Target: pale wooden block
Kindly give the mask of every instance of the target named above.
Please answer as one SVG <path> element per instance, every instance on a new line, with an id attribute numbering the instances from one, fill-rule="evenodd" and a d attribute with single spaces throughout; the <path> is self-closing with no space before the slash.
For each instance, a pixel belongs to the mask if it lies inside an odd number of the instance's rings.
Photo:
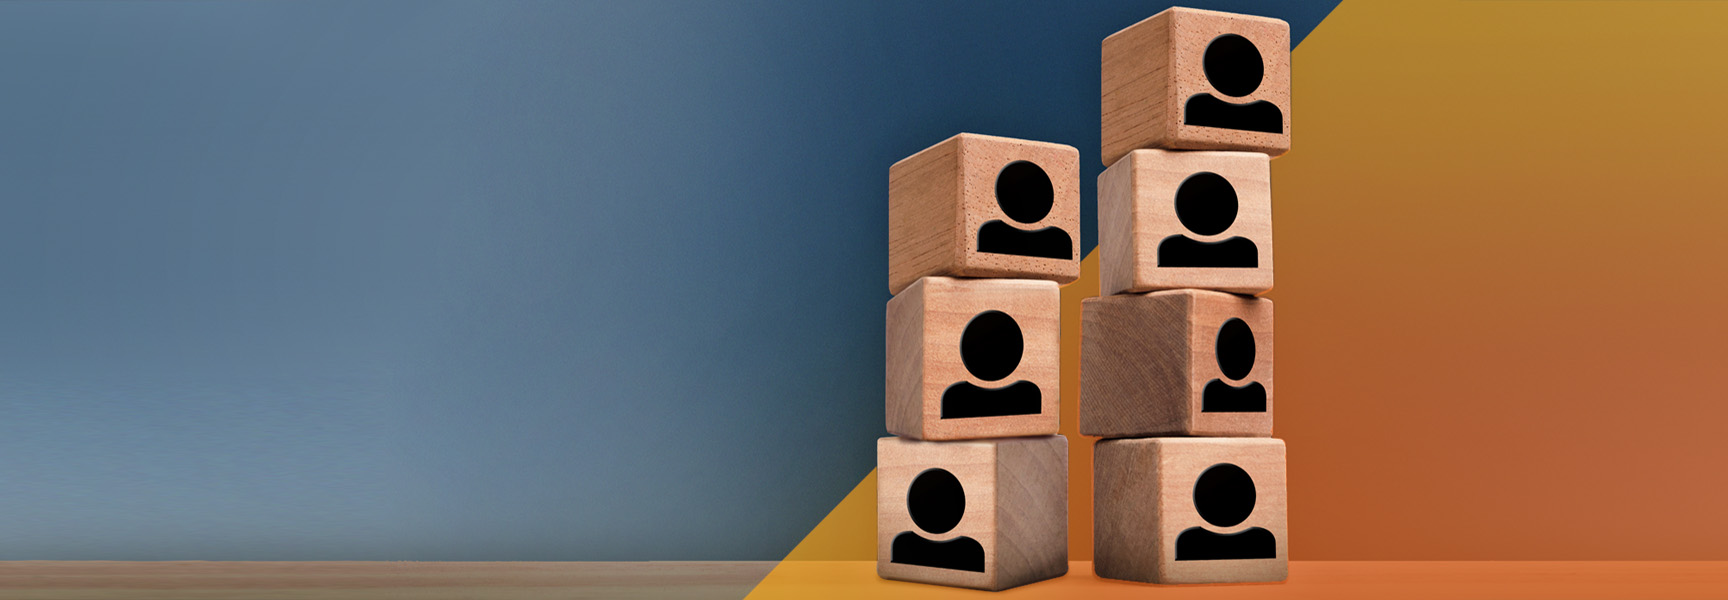
<path id="1" fill-rule="evenodd" d="M 891 165 L 889 188 L 889 290 L 896 295 L 919 277 L 934 275 L 976 277 L 1042 279 L 1065 283 L 1079 278 L 1079 189 L 1077 149 L 1066 145 L 962 133 Z"/>
<path id="2" fill-rule="evenodd" d="M 1251 152 L 1138 150 L 1128 154 L 1099 176 L 1099 234 L 1101 294 L 1187 288 L 1208 289 L 1258 295 L 1273 288 L 1274 274 L 1270 169 L 1267 155 Z"/>
<path id="3" fill-rule="evenodd" d="M 1001 590 L 1064 575 L 1067 571 L 1067 441 L 1062 435 L 953 442 L 935 442 L 888 438 L 878 440 L 878 573 L 881 578 L 990 590 Z"/>
<path id="4" fill-rule="evenodd" d="M 1281 440 L 1258 438 L 1147 438 L 1098 441 L 1094 449 L 1095 574 L 1105 578 L 1165 584 L 1273 582 L 1287 578 L 1288 546 L 1285 443 Z"/>
<path id="5" fill-rule="evenodd" d="M 1052 281 L 922 277 L 887 304 L 886 417 L 888 431 L 897 436 L 928 440 L 950 440 L 1057 434 L 1060 424 L 1060 288 Z"/>
<path id="6" fill-rule="evenodd" d="M 1106 437 L 1201 436 L 1268 437 L 1274 432 L 1274 354 L 1273 301 L 1202 290 L 1177 290 L 1083 299 L 1079 431 L 1084 435 Z"/>
<path id="7" fill-rule="evenodd" d="M 1245 150 L 1280 156 L 1290 148 L 1291 117 L 1290 36 L 1288 23 L 1277 19 L 1179 7 L 1168 9 L 1107 37 L 1102 44 L 1101 145 L 1103 163 L 1109 166 L 1134 149 Z"/>

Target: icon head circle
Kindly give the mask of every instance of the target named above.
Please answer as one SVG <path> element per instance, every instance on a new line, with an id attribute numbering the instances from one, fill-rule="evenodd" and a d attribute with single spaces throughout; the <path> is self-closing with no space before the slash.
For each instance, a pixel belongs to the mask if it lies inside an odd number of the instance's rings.
<path id="1" fill-rule="evenodd" d="M 965 511 L 965 492 L 958 479 L 948 471 L 937 467 L 920 472 L 912 482 L 908 490 L 907 503 L 908 513 L 917 527 L 925 532 L 938 535 L 951 531 L 961 520 Z"/>
<path id="2" fill-rule="evenodd" d="M 1264 60 L 1256 46 L 1245 37 L 1235 34 L 1225 34 L 1214 39 L 1206 48 L 1203 58 L 1203 70 L 1208 81 L 1218 92 L 1231 97 L 1243 97 L 1256 91 L 1264 79 Z"/>
<path id="3" fill-rule="evenodd" d="M 1245 521 L 1252 512 L 1257 500 L 1257 494 L 1253 480 L 1245 470 L 1235 464 L 1221 463 L 1209 468 L 1198 477 L 1194 490 L 1193 500 L 1198 513 L 1206 522 L 1218 527 L 1232 527 Z"/>
<path id="4" fill-rule="evenodd" d="M 1231 318 L 1220 327 L 1215 344 L 1215 352 L 1221 372 L 1229 379 L 1240 380 L 1248 376 L 1252 370 L 1256 356 L 1256 348 L 1252 329 L 1241 318 Z"/>
<path id="5" fill-rule="evenodd" d="M 978 314 L 966 326 L 960 339 L 960 353 L 963 364 L 972 375 L 984 381 L 997 381 L 1009 376 L 1017 369 L 1024 353 L 1024 339 L 1021 329 L 1012 317 L 1000 311 L 991 310 Z"/>
<path id="6" fill-rule="evenodd" d="M 1026 161 L 1015 161 L 1002 168 L 995 182 L 995 194 L 997 202 L 1004 215 L 1017 222 L 1029 224 L 1043 220 L 1051 212 L 1054 201 L 1054 193 L 1052 181 L 1046 172 L 1036 164 Z"/>
<path id="7" fill-rule="evenodd" d="M 1174 208 L 1179 221 L 1192 232 L 1204 236 L 1218 235 L 1227 230 L 1235 221 L 1239 210 L 1238 196 L 1233 186 L 1223 176 L 1210 172 L 1200 172 L 1187 177 L 1178 187 L 1175 195 Z"/>

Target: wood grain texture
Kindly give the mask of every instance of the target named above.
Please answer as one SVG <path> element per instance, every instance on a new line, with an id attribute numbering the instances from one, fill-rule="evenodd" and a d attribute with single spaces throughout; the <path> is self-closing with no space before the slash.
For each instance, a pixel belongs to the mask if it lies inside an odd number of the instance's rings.
<path id="1" fill-rule="evenodd" d="M 1019 438 L 998 443 L 996 473 L 998 508 L 996 512 L 998 539 L 996 563 L 998 570 L 997 589 L 1005 589 L 1061 576 L 1067 573 L 1068 519 L 1067 502 L 1068 454 L 1067 439 L 1059 435 L 1037 438 Z"/>
<path id="2" fill-rule="evenodd" d="M 935 275 L 949 276 L 1041 279 L 1065 283 L 1078 278 L 1080 255 L 1078 150 L 1066 145 L 964 133 L 954 136 L 890 166 L 889 197 L 889 292 L 897 294 L 919 277 Z M 1021 223 L 1005 216 L 995 196 L 996 180 L 1002 169 L 1017 160 L 1037 164 L 1050 178 L 1055 200 L 1048 214 L 1035 223 Z M 1016 228 L 1030 231 L 1054 226 L 1069 234 L 1072 257 L 1066 260 L 978 252 L 978 233 L 985 223 L 995 220 L 1011 223 Z"/>
<path id="3" fill-rule="evenodd" d="M 921 278 L 891 299 L 886 306 L 885 406 L 886 428 L 893 435 L 917 439 L 927 439 L 925 430 L 927 397 L 925 380 L 927 368 L 925 324 L 927 308 L 926 288 L 930 278 Z M 958 340 L 953 340 L 953 345 L 958 347 Z"/>
<path id="4" fill-rule="evenodd" d="M 1280 156 L 1290 148 L 1291 128 L 1289 26 L 1285 21 L 1270 18 L 1177 7 L 1168 9 L 1107 37 L 1102 44 L 1101 87 L 1101 151 L 1104 164 L 1109 166 L 1134 149 L 1245 150 Z M 1264 79 L 1256 90 L 1242 97 L 1225 96 L 1208 83 L 1203 66 L 1204 52 L 1213 39 L 1226 34 L 1239 34 L 1252 42 L 1264 58 Z M 1188 98 L 1198 94 L 1211 94 L 1230 103 L 1243 103 L 1264 100 L 1277 106 L 1283 114 L 1283 132 L 1279 134 L 1185 125 L 1180 111 Z"/>
<path id="5" fill-rule="evenodd" d="M 0 599 L 25 600 L 119 599 L 124 600 L 266 600 L 403 599 L 449 600 L 481 598 L 504 600 L 604 599 L 734 599 L 743 597 L 776 566 L 771 562 L 216 562 L 21 561 L 0 563 Z"/>
<path id="6" fill-rule="evenodd" d="M 959 221 L 961 189 L 959 136 L 955 136 L 899 161 L 890 167 L 889 192 L 889 287 L 891 294 L 899 294 L 921 275 L 942 274 L 952 270 L 959 260 L 956 254 L 960 247 L 954 240 Z"/>
<path id="7" fill-rule="evenodd" d="M 887 308 L 886 415 L 888 432 L 898 436 L 926 440 L 956 440 L 1057 434 L 1060 416 L 1060 286 L 1052 281 L 1000 279 L 964 279 L 925 276 L 889 301 Z M 1017 322 L 1024 340 L 1021 361 L 1012 373 L 998 381 L 985 381 L 972 374 L 961 359 L 960 343 L 963 332 L 974 317 L 987 311 L 1001 311 Z M 985 388 L 997 388 L 1024 380 L 1038 387 L 1042 399 L 1039 414 L 955 419 L 942 419 L 941 407 L 943 394 L 953 384 L 964 382 Z"/>
<path id="8" fill-rule="evenodd" d="M 1285 471 L 1285 447 L 1282 440 L 1257 438 L 1147 438 L 1098 441 L 1094 448 L 1095 572 L 1105 578 L 1163 584 L 1272 582 L 1286 579 L 1288 558 L 1287 501 Z M 1222 463 L 1238 465 L 1252 477 L 1257 498 L 1246 521 L 1225 529 L 1204 522 L 1195 506 L 1195 482 L 1207 469 Z M 1270 531 L 1276 543 L 1276 559 L 1175 561 L 1176 538 L 1182 531 L 1196 527 L 1223 534 L 1239 533 L 1255 527 Z"/>
<path id="9" fill-rule="evenodd" d="M 932 442 L 887 437 L 878 440 L 878 573 L 881 578 L 989 590 L 1000 590 L 1063 575 L 1067 570 L 1067 440 L 1062 435 L 949 442 Z M 908 509 L 908 488 L 919 473 L 936 468 L 947 470 L 960 480 L 965 493 L 964 512 L 958 525 L 938 536 L 924 532 L 914 523 Z M 907 531 L 931 540 L 950 540 L 962 536 L 977 540 L 984 547 L 985 569 L 982 573 L 900 564 L 891 561 L 892 539 Z"/>
<path id="10" fill-rule="evenodd" d="M 1099 176 L 1099 242 L 1102 294 L 1188 288 L 1207 289 L 1253 295 L 1271 290 L 1274 282 L 1272 203 L 1269 159 L 1263 154 L 1250 152 L 1137 150 L 1128 154 Z M 1235 191 L 1238 207 L 1234 221 L 1219 234 L 1207 236 L 1190 231 L 1177 216 L 1175 200 L 1178 190 L 1187 179 L 1199 173 L 1214 173 L 1224 178 Z M 1201 242 L 1216 242 L 1240 237 L 1251 241 L 1257 249 L 1258 267 L 1246 268 L 1159 267 L 1159 243 L 1174 235 Z"/>
<path id="11" fill-rule="evenodd" d="M 1273 301 L 1202 290 L 1173 290 L 1160 292 L 1090 298 L 1083 301 L 1079 428 L 1083 435 L 1105 437 L 1202 436 L 1267 437 L 1273 434 L 1275 401 Z M 1225 322 L 1240 318 L 1253 332 L 1254 360 L 1247 377 L 1232 380 L 1222 372 L 1217 353 L 1217 337 Z M 1266 412 L 1203 412 L 1203 388 L 1214 379 L 1236 387 L 1258 382 L 1266 391 Z"/>

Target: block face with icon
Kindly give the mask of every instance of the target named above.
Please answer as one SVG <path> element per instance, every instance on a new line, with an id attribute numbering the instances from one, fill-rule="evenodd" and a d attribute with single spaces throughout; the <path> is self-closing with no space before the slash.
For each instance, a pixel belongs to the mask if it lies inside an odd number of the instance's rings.
<path id="1" fill-rule="evenodd" d="M 1287 578 L 1288 544 L 1285 446 L 1282 440 L 1253 438 L 1151 438 L 1101 440 L 1094 447 L 1095 572 L 1099 577 L 1164 584 L 1274 582 Z"/>
<path id="2" fill-rule="evenodd" d="M 1036 280 L 983 279 L 924 277 L 890 300 L 887 307 L 886 406 L 887 429 L 894 435 L 922 440 L 952 440 L 1056 434 L 1059 428 L 1060 332 L 1060 290 L 1056 282 Z"/>
<path id="3" fill-rule="evenodd" d="M 1099 176 L 1099 237 L 1101 294 L 1188 288 L 1207 289 L 1253 295 L 1272 289 L 1274 275 L 1269 157 L 1251 152 L 1137 150 L 1127 155 Z"/>
<path id="4" fill-rule="evenodd" d="M 898 162 L 890 168 L 889 199 L 889 292 L 898 294 L 921 276 L 938 276 L 1040 279 L 1066 283 L 1079 278 L 1079 204 L 1078 151 L 1071 146 L 973 134 L 959 134 Z"/>
<path id="5" fill-rule="evenodd" d="M 1274 398 L 1273 371 L 1273 301 L 1210 291 L 1184 289 L 1142 294 L 1124 294 L 1083 300 L 1079 430 L 1084 435 L 1106 437 L 1185 436 L 1270 437 L 1273 432 Z"/>
<path id="6" fill-rule="evenodd" d="M 989 590 L 1000 590 L 1060 576 L 1067 573 L 1067 441 L 1062 435 L 953 442 L 935 442 L 890 438 L 878 439 L 878 573 L 881 578 Z"/>
<path id="7" fill-rule="evenodd" d="M 1245 150 L 1279 156 L 1291 148 L 1290 25 L 1279 19 L 1177 7 L 1168 9 L 1107 37 L 1102 44 L 1101 147 L 1104 164 L 1111 165 L 1132 150 L 1150 148 L 1193 150 Z"/>

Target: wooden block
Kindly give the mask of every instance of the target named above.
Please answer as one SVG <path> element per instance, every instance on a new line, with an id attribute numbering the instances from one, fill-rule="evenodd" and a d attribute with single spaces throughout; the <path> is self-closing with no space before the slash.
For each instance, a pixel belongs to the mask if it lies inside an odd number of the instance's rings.
<path id="1" fill-rule="evenodd" d="M 878 440 L 878 574 L 882 578 L 996 591 L 1064 575 L 1067 570 L 1067 441 L 1062 435 L 954 442 L 934 442 L 887 438 Z"/>
<path id="2" fill-rule="evenodd" d="M 1134 149 L 1247 150 L 1278 156 L 1290 149 L 1291 116 L 1290 39 L 1288 23 L 1277 19 L 1186 8 L 1171 8 L 1107 37 L 1102 44 L 1102 160 L 1109 166 Z"/>
<path id="3" fill-rule="evenodd" d="M 1084 435 L 1104 437 L 1199 436 L 1267 437 L 1273 434 L 1273 301 L 1200 290 L 1178 290 L 1139 295 L 1118 295 L 1083 300 L 1079 431 Z"/>
<path id="4" fill-rule="evenodd" d="M 1182 152 L 1140 149 L 1129 154 L 1099 176 L 1099 232 L 1101 292 L 1105 294 L 1187 288 L 1209 289 L 1256 295 L 1272 288 L 1274 275 L 1269 159 L 1263 154 L 1247 152 Z"/>
<path id="5" fill-rule="evenodd" d="M 896 295 L 921 276 L 938 275 L 973 277 L 1042 279 L 1065 283 L 1079 278 L 1079 187 L 1077 150 L 1071 146 L 973 134 L 959 134 L 894 164 L 890 169 L 889 248 L 889 289 Z"/>
<path id="6" fill-rule="evenodd" d="M 1149 438 L 1098 441 L 1094 449 L 1095 574 L 1105 578 L 1165 584 L 1271 582 L 1285 580 L 1288 567 L 1288 547 L 1285 444 L 1282 440 L 1257 438 Z"/>
<path id="7" fill-rule="evenodd" d="M 926 440 L 950 440 L 1057 434 L 1060 408 L 1060 289 L 1051 281 L 922 277 L 887 305 L 886 416 L 888 432 L 898 436 Z"/>

